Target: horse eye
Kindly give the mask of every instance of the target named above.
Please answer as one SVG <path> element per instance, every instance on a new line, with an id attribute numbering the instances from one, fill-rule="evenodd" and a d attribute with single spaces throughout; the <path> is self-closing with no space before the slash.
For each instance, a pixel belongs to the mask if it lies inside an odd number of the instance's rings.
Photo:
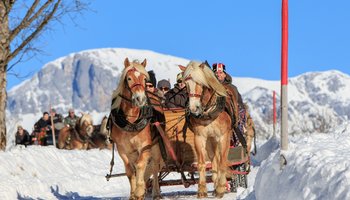
<path id="1" fill-rule="evenodd" d="M 126 79 L 129 81 L 132 79 L 130 77 Z"/>

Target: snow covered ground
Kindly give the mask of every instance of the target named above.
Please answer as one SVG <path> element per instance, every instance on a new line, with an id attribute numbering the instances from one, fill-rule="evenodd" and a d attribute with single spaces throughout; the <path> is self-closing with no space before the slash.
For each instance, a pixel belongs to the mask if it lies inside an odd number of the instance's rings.
<path id="1" fill-rule="evenodd" d="M 237 198 L 251 200 L 260 199 L 350 199 L 350 169 L 350 150 L 350 124 L 339 127 L 331 134 L 315 134 L 304 136 L 290 137 L 289 150 L 286 154 L 288 163 L 282 172 L 279 167 L 279 156 L 278 143 L 277 139 L 271 139 L 259 146 L 258 155 L 252 159 L 254 166 L 248 178 L 249 189 L 239 188 Z M 111 154 L 109 150 L 72 151 L 60 150 L 50 147 L 30 146 L 26 148 L 19 146 L 11 148 L 4 152 L 0 152 L 0 199 L 123 199 L 128 198 L 129 190 L 129 185 L 126 177 L 113 178 L 108 183 L 104 177 L 108 171 Z M 195 185 L 186 189 L 182 186 L 175 186 L 171 187 L 162 187 L 162 193 L 165 199 L 190 199 L 195 198 L 197 189 Z M 114 172 L 124 172 L 122 161 L 117 155 Z M 234 199 L 237 195 L 230 193 L 225 195 L 223 199 Z M 208 189 L 212 192 L 212 185 L 208 184 Z"/>

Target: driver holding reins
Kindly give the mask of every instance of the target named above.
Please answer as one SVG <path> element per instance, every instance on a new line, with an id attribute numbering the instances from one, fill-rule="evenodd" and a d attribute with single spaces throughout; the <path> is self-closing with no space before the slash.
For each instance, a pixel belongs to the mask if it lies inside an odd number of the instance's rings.
<path id="1" fill-rule="evenodd" d="M 238 91 L 237 87 L 236 86 L 232 84 L 232 77 L 228 74 L 226 73 L 225 64 L 221 63 L 214 63 L 212 67 L 215 74 L 218 79 L 225 87 L 228 91 L 228 95 L 232 96 L 235 101 L 236 99 L 238 106 L 238 117 L 239 117 L 237 126 L 242 135 L 244 135 L 245 114 L 245 108 L 242 99 L 241 95 Z"/>

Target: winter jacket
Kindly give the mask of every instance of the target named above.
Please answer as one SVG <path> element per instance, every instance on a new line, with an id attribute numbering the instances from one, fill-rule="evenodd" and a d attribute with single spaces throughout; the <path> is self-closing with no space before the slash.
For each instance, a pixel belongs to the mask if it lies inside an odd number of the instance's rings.
<path id="1" fill-rule="evenodd" d="M 36 132 L 40 132 L 41 129 L 46 128 L 44 129 L 50 128 L 51 124 L 51 121 L 49 120 L 45 120 L 42 118 L 37 122 L 35 123 L 34 128 Z"/>
<path id="2" fill-rule="evenodd" d="M 61 114 L 57 114 L 57 112 L 53 118 L 53 122 L 55 126 L 55 130 L 59 130 L 63 128 L 64 127 L 63 120 L 64 120 Z M 50 121 L 51 123 L 51 118 L 49 119 Z"/>
<path id="3" fill-rule="evenodd" d="M 77 120 L 78 122 L 79 117 L 75 115 L 74 116 L 72 119 L 70 116 L 65 117 L 64 119 L 64 123 L 65 125 L 69 125 L 71 127 L 75 127 Z"/>
<path id="4" fill-rule="evenodd" d="M 177 107 L 185 108 L 188 100 L 188 95 L 185 88 L 180 89 L 178 84 L 175 84 L 175 87 L 169 91 L 165 94 L 165 103 L 166 107 L 171 108 L 179 108 Z"/>
<path id="5" fill-rule="evenodd" d="M 29 134 L 27 130 L 23 130 L 23 134 L 21 136 L 17 130 L 16 135 L 16 145 L 25 145 L 25 146 L 30 144 L 31 140 L 30 142 L 30 138 Z"/>
<path id="6" fill-rule="evenodd" d="M 244 106 L 243 101 L 241 95 L 238 91 L 238 90 L 236 86 L 232 84 L 232 77 L 228 74 L 226 74 L 226 78 L 224 80 L 222 84 L 231 91 L 237 101 L 240 108 L 240 109 L 244 109 Z"/>

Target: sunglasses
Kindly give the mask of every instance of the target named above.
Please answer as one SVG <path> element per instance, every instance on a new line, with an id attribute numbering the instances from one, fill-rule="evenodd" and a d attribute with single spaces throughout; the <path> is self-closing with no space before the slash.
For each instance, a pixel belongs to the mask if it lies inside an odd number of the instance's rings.
<path id="1" fill-rule="evenodd" d="M 150 84 L 151 85 L 147 85 L 146 83 L 146 87 L 149 88 L 153 88 L 154 86 Z"/>
<path id="2" fill-rule="evenodd" d="M 160 90 L 164 91 L 168 91 L 170 89 L 167 87 L 161 87 Z"/>

